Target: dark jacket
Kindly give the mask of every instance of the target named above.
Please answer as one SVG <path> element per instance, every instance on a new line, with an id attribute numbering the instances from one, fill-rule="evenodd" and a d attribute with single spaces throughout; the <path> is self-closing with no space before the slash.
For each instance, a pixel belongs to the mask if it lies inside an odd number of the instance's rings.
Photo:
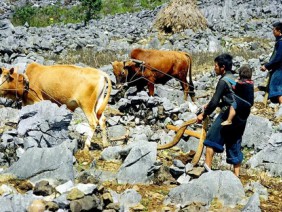
<path id="1" fill-rule="evenodd" d="M 276 37 L 276 41 L 275 45 L 274 50 L 271 57 L 269 62 L 266 64 L 265 65 L 266 69 L 275 71 L 277 69 L 282 69 L 282 36 L 278 36 L 280 37 Z"/>
<path id="2" fill-rule="evenodd" d="M 231 79 L 234 79 L 235 78 L 231 72 L 232 71 L 228 71 L 223 75 L 222 75 L 217 84 L 215 93 L 210 101 L 204 111 L 204 117 L 211 114 L 217 107 L 223 107 L 229 105 L 229 103 L 224 99 L 233 99 L 233 93 L 230 91 L 229 86 L 224 80 L 221 79 L 225 76 L 226 76 Z M 226 98 L 223 98 L 224 97 Z"/>
<path id="3" fill-rule="evenodd" d="M 235 91 L 236 95 L 237 95 L 248 102 L 252 105 L 254 104 L 254 85 L 252 80 L 241 80 L 237 82 L 235 86 Z"/>

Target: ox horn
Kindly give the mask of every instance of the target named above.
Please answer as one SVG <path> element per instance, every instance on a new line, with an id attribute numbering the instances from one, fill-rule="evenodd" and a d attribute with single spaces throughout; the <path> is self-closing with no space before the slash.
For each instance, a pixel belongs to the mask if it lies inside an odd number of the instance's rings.
<path id="1" fill-rule="evenodd" d="M 144 64 L 146 62 L 139 60 L 135 59 L 131 59 L 131 61 L 136 63 L 139 64 Z"/>

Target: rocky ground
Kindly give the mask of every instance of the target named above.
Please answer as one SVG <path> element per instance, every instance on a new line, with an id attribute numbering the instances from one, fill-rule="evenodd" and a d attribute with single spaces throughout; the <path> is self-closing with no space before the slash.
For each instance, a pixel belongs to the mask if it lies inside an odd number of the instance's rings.
<path id="1" fill-rule="evenodd" d="M 184 102 L 180 86 L 173 80 L 166 85 L 156 87 L 156 95 L 149 99 L 146 90 L 137 94 L 133 87 L 124 92 L 113 89 L 106 114 L 109 139 L 112 145 L 106 149 L 101 147 L 101 137 L 99 131 L 95 136 L 90 154 L 81 151 L 88 128 L 84 115 L 78 110 L 73 113 L 48 102 L 43 102 L 17 110 L 11 101 L 1 98 L 0 117 L 0 211 L 25 211 L 35 199 L 41 199 L 45 208 L 51 211 L 79 211 L 83 210 L 126 211 L 281 211 L 282 161 L 281 155 L 282 109 L 271 103 L 266 107 L 262 104 L 264 92 L 255 90 L 255 101 L 243 139 L 244 157 L 242 172 L 239 180 L 230 172 L 231 168 L 225 161 L 225 154 L 216 155 L 213 167 L 214 173 L 205 173 L 203 167 L 204 154 L 196 167 L 191 167 L 191 160 L 200 140 L 184 135 L 178 145 L 170 149 L 157 151 L 156 143 L 163 144 L 172 140 L 176 133 L 165 128 L 167 124 L 178 125 L 196 116 L 188 102 Z M 27 26 L 14 27 L 8 19 L 12 9 L 7 0 L 0 3 L 6 11 L 1 17 L 0 32 L 0 52 L 1 66 L 7 67 L 18 66 L 23 71 L 27 63 L 35 61 L 42 64 L 65 63 L 73 63 L 83 66 L 91 66 L 95 60 L 95 65 L 109 74 L 114 85 L 115 81 L 110 63 L 116 59 L 125 59 L 129 51 L 135 47 L 189 51 L 193 57 L 193 78 L 196 88 L 197 104 L 202 105 L 208 102 L 214 90 L 217 80 L 213 73 L 213 58 L 221 52 L 231 52 L 234 56 L 234 69 L 245 63 L 249 63 L 255 70 L 254 74 L 255 86 L 263 84 L 266 74 L 259 71 L 260 65 L 269 58 L 274 43 L 270 28 L 271 23 L 281 18 L 281 4 L 275 1 L 270 3 L 263 1 L 241 1 L 219 0 L 215 6 L 213 0 L 198 1 L 198 5 L 210 24 L 207 30 L 196 32 L 189 30 L 173 35 L 158 34 L 151 26 L 158 10 L 113 16 L 108 16 L 100 20 L 93 20 L 86 28 L 81 24 L 56 25 L 39 29 Z M 199 130 L 202 125 L 193 125 L 189 130 Z"/>

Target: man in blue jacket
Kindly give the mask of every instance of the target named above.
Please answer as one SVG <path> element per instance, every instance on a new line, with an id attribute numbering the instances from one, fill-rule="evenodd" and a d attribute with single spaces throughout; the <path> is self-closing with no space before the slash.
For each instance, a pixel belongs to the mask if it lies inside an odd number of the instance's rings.
<path id="1" fill-rule="evenodd" d="M 273 24 L 273 35 L 275 36 L 276 40 L 276 41 L 272 55 L 268 63 L 267 63 L 261 67 L 261 71 L 264 71 L 269 70 L 270 72 L 269 94 L 269 99 L 274 103 L 278 103 L 282 106 L 282 24 L 281 22 L 277 22 Z"/>

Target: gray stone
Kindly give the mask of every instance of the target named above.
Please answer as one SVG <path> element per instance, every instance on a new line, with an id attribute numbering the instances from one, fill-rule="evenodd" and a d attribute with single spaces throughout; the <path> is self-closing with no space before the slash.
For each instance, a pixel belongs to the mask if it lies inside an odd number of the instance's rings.
<path id="1" fill-rule="evenodd" d="M 31 137 L 38 143 L 38 147 L 51 147 L 57 145 L 61 143 L 68 138 L 68 127 L 70 123 L 72 115 L 67 109 L 65 105 L 59 107 L 55 104 L 48 101 L 41 101 L 41 102 L 31 105 L 23 107 L 20 113 L 20 120 L 18 126 L 18 132 L 19 136 L 26 138 Z"/>
<path id="2" fill-rule="evenodd" d="M 26 151 L 19 160 L 6 170 L 6 173 L 10 173 L 16 175 L 20 179 L 28 179 L 33 182 L 48 178 L 51 179 L 59 180 L 63 181 L 74 180 L 73 163 L 73 157 L 72 153 L 68 148 L 66 141 L 60 145 L 52 148 L 31 148 Z"/>
<path id="3" fill-rule="evenodd" d="M 156 161 L 157 146 L 156 143 L 145 142 L 141 141 L 141 142 L 134 145 L 130 151 L 124 162 L 120 168 L 118 172 L 117 177 L 118 183 L 128 183 L 132 184 L 139 183 L 150 183 L 152 179 L 152 176 L 148 176 L 147 174 L 151 167 Z"/>
<path id="4" fill-rule="evenodd" d="M 259 194 L 255 192 L 250 198 L 248 202 L 243 209 L 242 212 L 261 212 L 260 205 L 260 203 Z"/>
<path id="5" fill-rule="evenodd" d="M 255 167 L 261 168 L 264 170 L 268 170 L 271 175 L 276 176 L 282 176 L 282 162 L 281 164 L 282 158 L 281 152 L 282 150 L 282 133 L 276 133 L 271 136 L 269 140 L 269 144 L 262 150 L 250 158 L 247 162 L 248 165 L 252 168 L 257 168 Z"/>
<path id="6" fill-rule="evenodd" d="M 119 203 L 121 208 L 123 208 L 123 211 L 129 211 L 129 208 L 134 206 L 138 204 L 141 201 L 142 197 L 138 192 L 133 189 L 128 189 L 123 192 L 123 193 L 119 195 Z"/>
<path id="7" fill-rule="evenodd" d="M 212 171 L 214 172 L 205 173 L 198 178 L 187 183 L 174 188 L 170 191 L 167 197 L 164 202 L 166 204 L 178 204 L 181 206 L 185 206 L 197 202 L 208 206 L 215 197 L 220 201 L 226 206 L 235 207 L 240 200 L 245 197 L 244 189 L 240 181 L 232 172 L 228 171 Z"/>
<path id="8" fill-rule="evenodd" d="M 267 119 L 262 117 L 251 115 L 250 115 L 248 119 L 245 131 L 242 140 L 242 146 L 252 147 L 256 150 L 260 150 L 264 148 L 267 144 L 272 132 L 272 126 L 271 122 Z M 252 130 L 255 129 L 257 130 Z"/>

